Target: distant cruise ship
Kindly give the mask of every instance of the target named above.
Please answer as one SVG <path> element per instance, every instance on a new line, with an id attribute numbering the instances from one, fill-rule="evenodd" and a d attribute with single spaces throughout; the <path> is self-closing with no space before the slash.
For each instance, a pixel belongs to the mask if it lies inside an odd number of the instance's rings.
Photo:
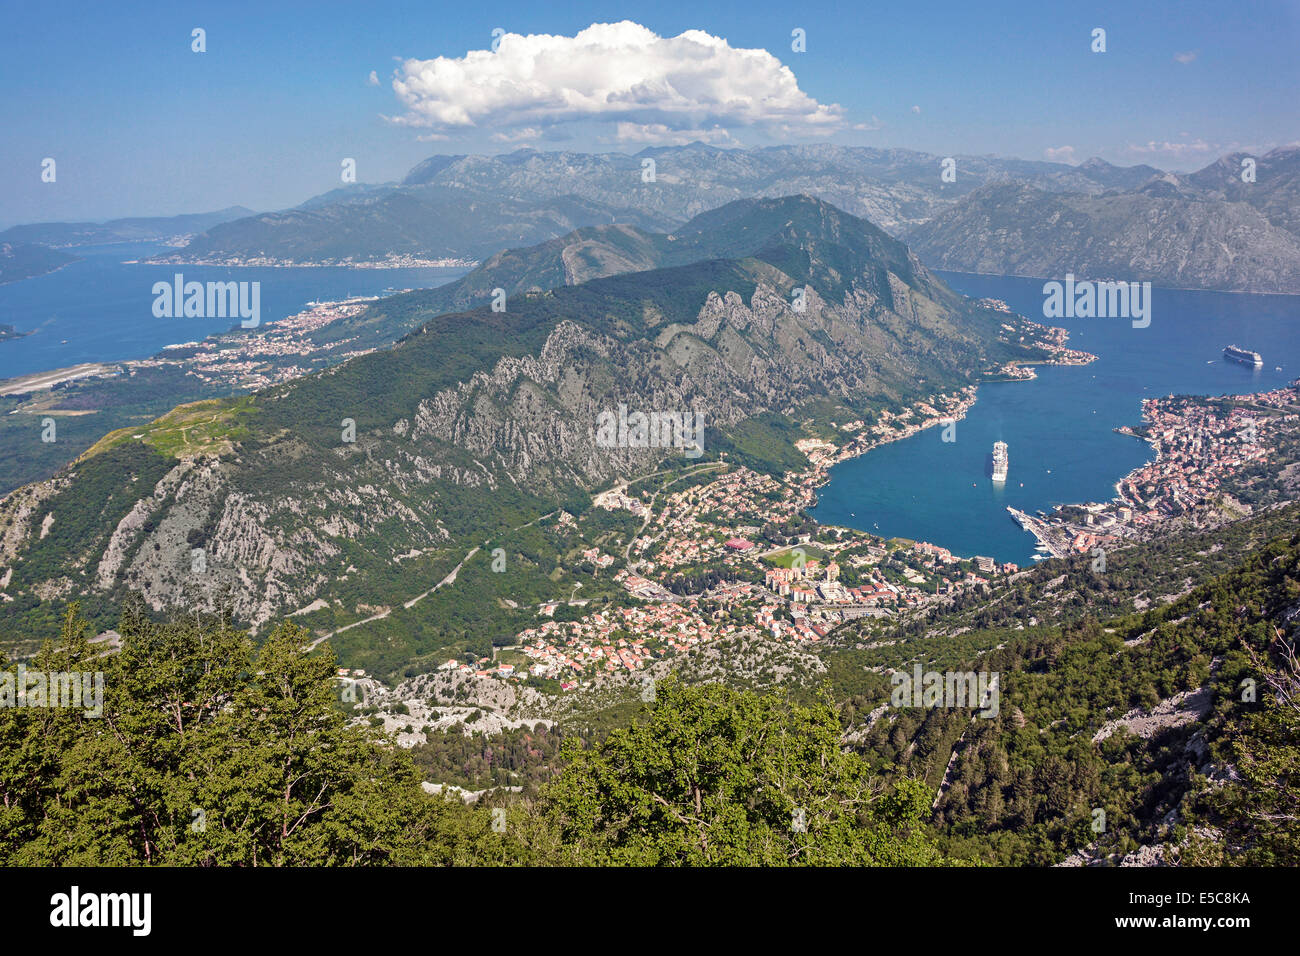
<path id="1" fill-rule="evenodd" d="M 1264 364 L 1261 355 L 1257 352 L 1240 348 L 1234 345 L 1229 345 L 1224 348 L 1223 353 L 1225 357 L 1231 360 L 1256 367 L 1260 367 Z"/>
<path id="2" fill-rule="evenodd" d="M 992 479 L 996 482 L 1005 482 L 1007 477 L 1008 465 L 1008 461 L 1007 446 L 1005 442 L 998 441 L 994 443 L 993 454 L 993 460 Z"/>

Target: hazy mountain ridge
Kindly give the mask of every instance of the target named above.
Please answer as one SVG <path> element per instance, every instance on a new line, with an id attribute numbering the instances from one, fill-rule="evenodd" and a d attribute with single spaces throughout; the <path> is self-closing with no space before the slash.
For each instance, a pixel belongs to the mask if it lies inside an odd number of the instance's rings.
<path id="1" fill-rule="evenodd" d="M 1098 191 L 1112 186 L 1114 167 L 1081 171 L 1065 164 L 984 156 L 956 156 L 957 181 L 948 184 L 941 180 L 943 156 L 910 150 L 839 146 L 826 144 L 740 149 L 721 149 L 696 143 L 679 147 L 648 148 L 636 154 L 519 151 L 501 156 L 436 157 L 416 167 L 403 183 L 433 183 L 465 188 L 498 190 L 508 195 L 551 196 L 572 192 L 595 199 L 621 195 L 636 197 L 632 205 L 682 220 L 737 198 L 809 194 L 876 223 L 886 230 L 926 217 L 936 208 L 988 182 L 1011 178 L 1035 182 L 1046 188 L 1077 191 Z M 643 182 L 646 159 L 655 161 L 653 182 Z"/>
<path id="2" fill-rule="evenodd" d="M 966 272 L 1056 278 L 1071 274 L 1081 278 L 1147 281 L 1170 287 L 1267 292 L 1300 292 L 1300 237 L 1269 222 L 1252 204 L 1177 196 L 1174 183 L 1167 192 L 1110 193 L 1098 196 L 1050 193 L 1022 184 L 996 184 L 982 188 L 907 235 L 918 255 L 935 268 Z"/>
<path id="3" fill-rule="evenodd" d="M 484 258 L 506 246 L 543 241 L 580 227 L 614 223 L 662 232 L 737 199 L 801 194 L 812 195 L 917 243 L 918 253 L 943 269 L 1019 274 L 1131 275 L 1138 279 L 1198 288 L 1292 291 L 1300 262 L 1295 241 L 1300 239 L 1300 148 L 1278 148 L 1257 159 L 1256 183 L 1241 182 L 1241 155 L 1227 156 L 1193 174 L 1168 173 L 1148 165 L 1122 167 L 1094 158 L 1077 165 L 981 156 L 955 156 L 955 181 L 943 182 L 944 156 L 908 150 L 816 145 L 724 149 L 698 144 L 644 149 L 637 154 L 518 151 L 509 154 L 434 156 L 414 167 L 400 184 L 345 187 L 309 201 L 298 208 L 221 225 L 164 261 L 232 261 L 260 257 L 290 261 L 383 259 L 394 254 L 434 258 Z M 1007 186 L 1041 193 L 1041 201 L 1006 204 Z M 1090 220 L 1057 236 L 1056 223 L 1071 210 Z M 1057 261 L 1046 256 L 1043 243 L 1062 249 Z M 575 275 L 584 275 L 581 252 L 575 251 Z"/>
<path id="4" fill-rule="evenodd" d="M 700 213 L 742 198 L 810 194 L 893 231 L 926 220 L 947 204 L 986 182 L 1021 178 L 1051 189 L 1101 192 L 1125 172 L 1107 164 L 1081 171 L 1064 164 L 986 157 L 957 157 L 957 182 L 941 181 L 941 156 L 912 151 L 817 145 L 729 151 L 694 143 L 688 146 L 645 149 L 638 154 L 518 151 L 500 156 L 434 156 L 416 166 L 399 185 L 348 186 L 312 199 L 296 208 L 228 224 L 196 239 L 172 260 L 264 257 L 300 261 L 321 258 L 381 259 L 392 253 L 435 257 L 483 257 L 508 244 L 538 242 L 582 226 L 615 221 L 654 230 L 668 229 Z M 589 204 L 586 216 L 574 214 L 573 204 Z M 646 159 L 654 161 L 653 181 L 647 181 Z M 552 232 L 544 232 L 549 214 Z"/>
<path id="5" fill-rule="evenodd" d="M 225 209 L 207 213 L 187 214 L 168 217 L 135 217 L 110 220 L 102 223 L 86 222 L 58 222 L 17 225 L 0 232 L 0 242 L 23 243 L 35 243 L 55 247 L 65 247 L 122 242 L 141 242 L 171 240 L 202 233 L 220 224 L 254 215 L 254 211 L 241 206 L 232 206 Z"/>
<path id="6" fill-rule="evenodd" d="M 298 262 L 329 260 L 376 261 L 399 255 L 434 260 L 471 260 L 485 257 L 508 245 L 536 243 L 586 225 L 623 221 L 650 229 L 662 228 L 666 221 L 620 205 L 609 205 L 574 196 L 556 196 L 545 201 L 505 198 L 490 193 L 421 186 L 361 193 L 346 199 L 242 219 L 215 227 L 175 254 L 156 257 L 154 261 L 229 260 L 269 259 Z"/>

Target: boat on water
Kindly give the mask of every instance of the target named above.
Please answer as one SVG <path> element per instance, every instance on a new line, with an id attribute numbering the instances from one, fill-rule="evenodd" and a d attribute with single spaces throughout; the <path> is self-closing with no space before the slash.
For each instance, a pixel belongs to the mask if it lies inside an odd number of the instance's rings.
<path id="1" fill-rule="evenodd" d="M 1255 367 L 1261 367 L 1263 364 L 1262 356 L 1257 352 L 1239 347 L 1234 345 L 1228 345 L 1223 350 L 1224 357 L 1232 361 Z"/>
<path id="2" fill-rule="evenodd" d="M 992 481 L 997 482 L 1006 482 L 1009 461 L 1007 451 L 1007 446 L 1005 442 L 998 441 L 994 443 L 993 454 Z"/>
<path id="3" fill-rule="evenodd" d="M 1031 516 L 1011 506 L 1007 506 L 1006 510 L 1010 514 L 1012 518 L 1023 530 L 1032 531 L 1032 520 Z"/>

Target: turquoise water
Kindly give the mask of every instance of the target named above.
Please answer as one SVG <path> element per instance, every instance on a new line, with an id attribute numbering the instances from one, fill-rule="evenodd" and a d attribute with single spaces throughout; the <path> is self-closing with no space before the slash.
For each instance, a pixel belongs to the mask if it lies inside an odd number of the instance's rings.
<path id="1" fill-rule="evenodd" d="M 464 274 L 465 269 L 238 268 L 125 264 L 123 260 L 147 257 L 163 249 L 154 244 L 121 244 L 70 250 L 84 258 L 53 273 L 0 286 L 0 322 L 32 335 L 0 342 L 0 379 L 83 363 L 148 358 L 170 344 L 197 340 L 240 324 L 237 318 L 155 318 L 153 284 L 182 273 L 187 281 L 259 281 L 261 285 L 261 323 L 270 323 L 301 311 L 307 302 L 346 298 L 350 295 L 376 295 L 389 288 L 432 288 Z"/>
<path id="2" fill-rule="evenodd" d="M 1071 330 L 1070 346 L 1096 354 L 1099 360 L 1081 367 L 1039 367 L 1036 381 L 984 384 L 966 418 L 956 423 L 955 442 L 943 443 L 940 428 L 932 428 L 834 467 L 812 514 L 820 521 L 881 534 L 926 540 L 965 556 L 982 554 L 1024 565 L 1030 564 L 1036 541 L 1016 525 L 1005 509 L 1009 505 L 1032 513 L 1058 504 L 1112 499 L 1116 480 L 1153 457 L 1146 442 L 1112 432 L 1116 426 L 1140 424 L 1142 398 L 1172 394 L 1236 394 L 1283 386 L 1300 376 L 1300 297 L 1153 289 L 1151 327 L 1137 330 L 1125 319 L 1064 319 L 1047 322 Z M 1002 298 L 1017 312 L 1042 322 L 1042 280 L 940 273 L 952 287 L 970 296 Z M 1008 442 L 1010 465 L 1006 486 L 995 487 L 987 475 L 992 446 L 996 440 Z M 1261 352 L 1265 366 L 1257 370 L 1223 360 L 1222 347 L 1231 343 Z"/>

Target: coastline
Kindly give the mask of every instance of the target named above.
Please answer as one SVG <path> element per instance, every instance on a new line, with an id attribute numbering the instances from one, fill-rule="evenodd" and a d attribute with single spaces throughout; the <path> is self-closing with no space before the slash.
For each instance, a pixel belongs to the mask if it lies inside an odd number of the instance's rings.
<path id="1" fill-rule="evenodd" d="M 1132 281 L 1150 281 L 1153 289 L 1172 291 L 1220 293 L 1250 295 L 1265 295 L 1295 297 L 1300 298 L 1300 289 L 1293 291 L 1268 291 L 1248 289 L 1229 289 L 1202 287 L 1188 287 L 1160 284 L 1153 280 L 1136 279 Z M 978 272 L 938 267 L 931 267 L 933 272 L 992 278 L 1008 278 L 1047 282 L 1054 281 L 1061 281 L 1059 277 L 1055 278 L 1014 273 Z M 1076 280 L 1093 281 L 1106 281 L 1101 279 L 1095 279 L 1085 275 L 1076 274 Z"/>
<path id="2" fill-rule="evenodd" d="M 114 378 L 140 370 L 168 366 L 184 368 L 201 380 L 214 377 L 218 370 L 216 365 L 204 366 L 203 361 L 207 356 L 218 357 L 221 361 L 248 364 L 254 354 L 269 357 L 294 355 L 305 358 L 309 355 L 302 351 L 301 333 L 325 326 L 375 301 L 380 297 L 356 297 L 312 303 L 301 311 L 264 325 L 245 338 L 243 347 L 233 350 L 219 347 L 230 331 L 214 333 L 200 340 L 167 344 L 149 357 L 108 362 L 90 362 L 33 372 L 0 380 L 0 397 L 51 389 L 64 382 L 92 378 Z M 262 371 L 265 382 L 253 380 L 237 383 L 237 390 L 281 383 L 287 376 Z M 168 353 L 189 349 L 199 353 L 192 356 L 178 357 Z M 289 370 L 297 367 L 295 363 L 284 367 Z M 235 371 L 253 371 L 241 368 Z"/>
<path id="3" fill-rule="evenodd" d="M 240 257 L 190 257 L 169 256 L 146 259 L 123 260 L 123 264 L 133 264 L 157 266 L 198 266 L 228 268 L 344 268 L 373 270 L 423 268 L 472 269 L 479 264 L 478 260 L 454 258 L 428 259 L 417 257 L 408 257 L 367 260 L 337 260 L 329 259 L 302 261 L 272 257 L 255 257 L 247 259 Z"/>
<path id="4" fill-rule="evenodd" d="M 1241 468 L 1271 460 L 1279 446 L 1260 436 L 1294 420 L 1300 404 L 1300 378 L 1286 386 L 1243 394 L 1170 396 L 1143 400 L 1141 426 L 1122 425 L 1111 431 L 1143 440 L 1155 455 L 1128 472 L 1114 483 L 1115 496 L 1108 502 L 1057 505 L 1053 515 L 1035 520 L 1042 528 L 1021 524 L 1054 555 L 1062 546 L 1052 533 L 1072 541 L 1069 551 L 1085 553 L 1101 545 L 1149 540 L 1163 525 L 1176 520 L 1197 523 L 1226 498 L 1230 501 L 1241 492 L 1227 481 Z M 1084 524 L 1072 523 L 1065 509 L 1083 509 L 1090 513 Z"/>
<path id="5" fill-rule="evenodd" d="M 1082 367 L 1098 359 L 1096 355 L 1065 347 L 1069 337 L 1067 330 L 1026 320 L 1043 331 L 1055 330 L 1058 336 L 1048 347 L 1053 353 L 1041 359 L 1009 361 L 1002 369 L 1025 369 L 1030 374 L 990 376 L 957 392 L 957 401 L 946 405 L 943 412 L 937 409 L 946 393 L 919 400 L 909 407 L 911 411 L 922 411 L 925 407 L 936 414 L 926 416 L 920 424 L 906 428 L 899 432 L 880 433 L 880 424 L 871 427 L 875 432 L 874 439 L 866 444 L 859 444 L 869 430 L 856 432 L 830 462 L 815 462 L 808 498 L 803 503 L 804 509 L 815 508 L 818 503 L 816 489 L 825 487 L 831 480 L 830 471 L 835 465 L 855 459 L 884 446 L 913 436 L 934 426 L 963 420 L 978 399 L 978 390 L 982 385 L 1034 381 L 1037 377 L 1034 368 L 1039 366 Z M 874 533 L 863 529 L 849 529 L 868 534 Z"/>
<path id="6" fill-rule="evenodd" d="M 60 383 L 107 373 L 122 363 L 82 363 L 78 365 L 34 373 L 8 379 L 0 380 L 0 396 L 24 394 L 32 391 L 50 389 Z"/>
<path id="7" fill-rule="evenodd" d="M 4 286 L 16 284 L 21 282 L 46 276 L 52 275 L 78 262 L 84 261 L 83 257 L 77 256 L 69 261 L 60 264 L 51 269 L 41 272 L 9 279 L 0 280 L 0 286 Z M 31 334 L 30 332 L 19 333 L 20 336 Z"/>

